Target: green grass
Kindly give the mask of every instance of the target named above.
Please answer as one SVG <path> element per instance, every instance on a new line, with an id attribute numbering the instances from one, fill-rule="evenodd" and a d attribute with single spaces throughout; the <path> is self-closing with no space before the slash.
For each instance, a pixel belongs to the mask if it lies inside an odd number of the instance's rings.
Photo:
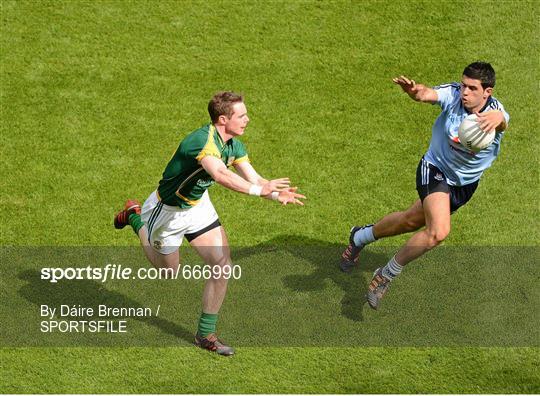
<path id="1" fill-rule="evenodd" d="M 505 253 L 508 246 L 539 248 L 539 113 L 539 6 L 537 2 L 449 2 L 413 1 L 175 2 L 103 1 L 99 2 L 1 1 L 1 111 L 0 246 L 79 246 L 137 246 L 133 233 L 113 230 L 110 218 L 128 196 L 142 200 L 155 188 L 165 164 L 183 136 L 207 121 L 206 104 L 213 92 L 226 88 L 244 92 L 252 122 L 243 138 L 255 168 L 266 177 L 289 176 L 309 198 L 304 208 L 280 206 L 213 187 L 210 194 L 234 247 L 312 245 L 339 251 L 351 224 L 372 222 L 390 211 L 406 208 L 416 197 L 413 178 L 417 162 L 426 149 L 437 108 L 413 103 L 390 80 L 401 73 L 430 85 L 457 80 L 465 64 L 478 59 L 490 60 L 497 72 L 496 94 L 512 117 L 499 160 L 486 173 L 473 200 L 453 217 L 452 232 L 445 244 L 458 250 L 469 246 L 494 247 Z M 529 278 L 519 271 L 520 251 L 494 274 L 486 263 L 474 268 L 488 316 L 484 326 L 510 310 L 500 292 L 508 288 L 523 310 L 530 308 L 531 321 L 522 333 L 503 320 L 495 326 L 512 331 L 496 342 L 450 346 L 446 339 L 430 347 L 368 347 L 359 340 L 293 348 L 289 345 L 256 347 L 239 342 L 238 355 L 227 361 L 188 347 L 183 338 L 177 347 L 100 348 L 64 347 L 20 348 L 6 345 L 5 332 L 29 333 L 14 320 L 14 308 L 2 304 L 1 392 L 20 393 L 157 393 L 260 392 L 321 393 L 539 393 L 540 387 L 538 345 L 522 348 L 508 340 L 524 337 L 526 345 L 538 324 L 537 256 L 533 256 Z M 243 328 L 235 308 L 244 307 L 259 320 L 275 317 L 274 304 L 284 303 L 293 329 L 298 323 L 332 319 L 332 310 L 323 304 L 323 316 L 312 308 L 295 310 L 292 303 L 335 302 L 335 322 L 367 333 L 379 323 L 392 323 L 389 312 L 399 313 L 412 298 L 425 308 L 452 294 L 453 280 L 465 278 L 473 264 L 466 262 L 440 277 L 441 289 L 423 302 L 422 282 L 438 271 L 435 256 L 407 269 L 379 316 L 369 311 L 360 322 L 352 319 L 372 268 L 407 237 L 403 236 L 379 242 L 387 251 L 349 279 L 322 268 L 321 258 L 290 260 L 296 266 L 276 273 L 260 305 L 257 298 L 257 270 L 262 262 L 238 257 L 252 282 L 233 284 L 219 326 L 237 342 L 256 321 L 248 317 Z M 13 263 L 3 254 L 1 286 L 3 300 L 21 303 L 20 319 L 44 297 L 58 298 L 38 281 L 28 286 L 20 276 L 31 267 L 23 256 Z M 196 319 L 199 295 L 166 284 L 169 326 L 185 326 Z M 128 285 L 106 284 L 105 289 L 142 304 L 155 298 L 160 286 L 132 288 Z M 185 319 L 173 302 L 179 295 L 196 301 Z M 290 280 L 309 279 L 316 291 L 306 291 Z M 438 318 L 447 323 L 456 304 L 448 304 Z M 60 289 L 77 301 L 67 285 Z M 328 339 L 332 330 L 319 329 Z"/>
<path id="2" fill-rule="evenodd" d="M 120 390 L 127 393 L 176 393 L 180 391 L 193 394 L 210 392 L 221 393 L 333 393 L 338 390 L 343 393 L 484 393 L 488 388 L 491 393 L 538 393 L 538 379 L 534 374 L 537 369 L 537 349 L 502 349 L 432 348 L 428 349 L 386 348 L 382 354 L 379 348 L 246 348 L 238 348 L 239 354 L 231 360 L 201 353 L 193 348 L 67 348 L 6 350 L 3 357 L 7 369 L 2 372 L 3 389 L 7 392 L 74 393 L 83 391 L 89 393 L 114 393 Z M 44 371 L 56 374 L 44 375 Z"/>

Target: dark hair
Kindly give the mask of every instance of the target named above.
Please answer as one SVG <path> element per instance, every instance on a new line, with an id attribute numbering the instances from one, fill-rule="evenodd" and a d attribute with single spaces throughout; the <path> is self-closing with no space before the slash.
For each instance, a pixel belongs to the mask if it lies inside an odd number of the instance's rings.
<path id="1" fill-rule="evenodd" d="M 485 89 L 489 87 L 494 88 L 496 79 L 495 76 L 495 72 L 492 66 L 486 62 L 478 61 L 468 65 L 463 71 L 463 75 L 470 78 L 480 80 L 483 88 Z"/>
<path id="2" fill-rule="evenodd" d="M 219 116 L 224 115 L 231 117 L 233 113 L 233 107 L 235 103 L 243 102 L 243 96 L 239 94 L 229 91 L 223 91 L 215 94 L 210 101 L 208 105 L 208 112 L 210 116 L 212 122 L 217 122 Z"/>

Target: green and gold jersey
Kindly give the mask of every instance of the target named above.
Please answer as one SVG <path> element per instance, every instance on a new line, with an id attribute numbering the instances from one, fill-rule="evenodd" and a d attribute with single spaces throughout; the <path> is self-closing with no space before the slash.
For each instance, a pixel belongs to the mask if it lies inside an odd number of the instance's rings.
<path id="1" fill-rule="evenodd" d="M 163 204 L 185 208 L 189 208 L 197 204 L 205 191 L 215 182 L 209 174 L 200 166 L 200 160 L 209 155 L 214 156 L 222 160 L 227 167 L 245 161 L 249 161 L 247 153 L 242 143 L 238 140 L 233 138 L 224 143 L 213 124 L 208 124 L 192 132 L 183 140 L 166 167 L 158 187 L 158 195 Z"/>

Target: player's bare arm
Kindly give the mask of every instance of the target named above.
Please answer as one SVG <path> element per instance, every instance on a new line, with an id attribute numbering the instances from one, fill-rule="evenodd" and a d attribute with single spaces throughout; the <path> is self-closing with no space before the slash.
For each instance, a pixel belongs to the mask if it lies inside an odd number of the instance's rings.
<path id="1" fill-rule="evenodd" d="M 480 113 L 476 112 L 475 114 L 477 115 L 480 128 L 484 131 L 489 132 L 494 131 L 501 132 L 506 130 L 507 126 L 506 121 L 502 112 L 498 110 L 493 110 L 486 112 Z"/>
<path id="2" fill-rule="evenodd" d="M 250 189 L 254 183 L 252 183 L 235 173 L 229 170 L 221 160 L 212 156 L 205 156 L 200 162 L 202 166 L 211 177 L 219 184 L 231 190 L 246 194 L 250 194 Z M 280 178 L 278 179 L 272 180 L 262 185 L 261 196 L 267 196 L 276 191 L 280 191 L 289 187 L 289 178 Z"/>
<path id="3" fill-rule="evenodd" d="M 244 161 L 233 165 L 238 174 L 246 180 L 253 184 L 262 185 L 268 182 L 268 180 L 259 175 L 249 161 Z"/>
<path id="4" fill-rule="evenodd" d="M 393 82 L 401 87 L 405 93 L 407 93 L 413 100 L 426 103 L 434 103 L 438 100 L 438 96 L 435 90 L 426 86 L 422 84 L 418 84 L 413 80 L 407 77 L 402 75 L 393 79 Z"/>

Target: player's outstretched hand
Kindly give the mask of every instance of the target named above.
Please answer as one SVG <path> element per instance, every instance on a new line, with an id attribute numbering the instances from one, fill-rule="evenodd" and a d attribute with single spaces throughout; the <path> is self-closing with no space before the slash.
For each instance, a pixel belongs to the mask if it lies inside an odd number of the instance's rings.
<path id="1" fill-rule="evenodd" d="M 271 180 L 264 184 L 263 187 L 261 194 L 262 195 L 264 196 L 269 194 L 274 191 L 281 191 L 290 187 L 290 182 L 289 178 L 279 178 L 277 179 Z"/>
<path id="2" fill-rule="evenodd" d="M 502 112 L 497 110 L 494 110 L 482 113 L 476 112 L 477 117 L 477 121 L 479 125 L 480 129 L 481 129 L 485 132 L 494 132 L 499 125 L 504 121 L 504 117 Z"/>
<path id="3" fill-rule="evenodd" d="M 283 205 L 292 204 L 299 205 L 303 206 L 305 204 L 299 199 L 307 199 L 304 195 L 296 193 L 297 189 L 297 187 L 290 187 L 279 192 L 278 199 L 279 202 Z"/>
<path id="4" fill-rule="evenodd" d="M 410 79 L 403 75 L 398 77 L 392 79 L 392 80 L 395 84 L 400 85 L 404 92 L 405 92 L 410 95 L 413 95 L 418 91 L 418 87 L 419 88 L 414 80 Z"/>

